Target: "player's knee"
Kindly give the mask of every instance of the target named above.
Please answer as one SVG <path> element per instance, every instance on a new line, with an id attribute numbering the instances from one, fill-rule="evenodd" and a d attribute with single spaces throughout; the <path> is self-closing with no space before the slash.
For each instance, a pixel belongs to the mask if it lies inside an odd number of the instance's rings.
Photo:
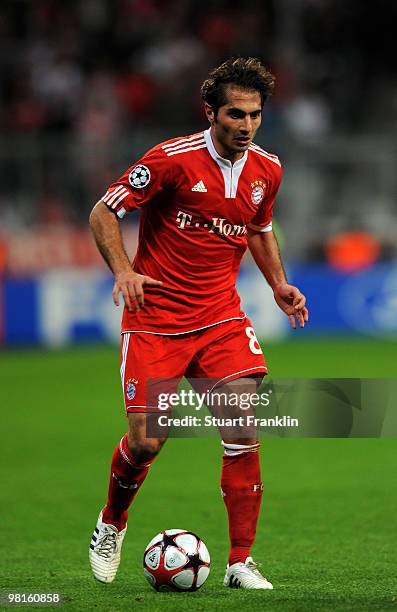
<path id="1" fill-rule="evenodd" d="M 147 415 L 141 414 L 135 414 L 133 413 L 129 415 L 129 427 L 127 439 L 129 449 L 133 457 L 139 463 L 144 463 L 151 460 L 158 454 L 166 439 L 154 436 L 148 436 L 148 430 L 150 426 L 147 419 Z"/>
<path id="2" fill-rule="evenodd" d="M 154 458 L 160 451 L 162 447 L 165 442 L 165 439 L 149 438 L 141 438 L 141 439 L 128 435 L 128 446 L 130 451 L 137 463 L 144 463 Z"/>

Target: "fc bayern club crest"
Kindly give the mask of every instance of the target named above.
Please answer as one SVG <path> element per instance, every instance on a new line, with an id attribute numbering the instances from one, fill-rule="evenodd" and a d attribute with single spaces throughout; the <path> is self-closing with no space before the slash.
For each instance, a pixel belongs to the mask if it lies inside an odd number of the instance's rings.
<path id="1" fill-rule="evenodd" d="M 252 188 L 251 197 L 253 204 L 258 205 L 261 203 L 264 197 L 265 193 L 265 188 L 266 186 L 264 182 L 260 180 L 257 180 L 250 184 Z"/>
<path id="2" fill-rule="evenodd" d="M 136 386 L 138 382 L 136 379 L 129 379 L 126 383 L 126 396 L 129 401 L 130 401 L 135 397 L 136 393 Z"/>

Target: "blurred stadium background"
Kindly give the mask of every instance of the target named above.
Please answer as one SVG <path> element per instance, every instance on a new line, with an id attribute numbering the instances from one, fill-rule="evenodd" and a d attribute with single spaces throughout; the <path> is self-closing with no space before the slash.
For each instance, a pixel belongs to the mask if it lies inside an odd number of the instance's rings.
<path id="1" fill-rule="evenodd" d="M 106 594 L 90 581 L 86 558 L 90 533 L 105 492 L 109 457 L 124 428 L 117 360 L 120 314 L 111 301 L 112 279 L 95 248 L 87 227 L 89 211 L 115 177 L 158 141 L 205 128 L 198 90 L 209 69 L 231 55 L 261 56 L 277 77 L 277 93 L 267 105 L 257 143 L 280 156 L 284 164 L 284 178 L 275 212 L 278 235 L 290 280 L 307 294 L 312 319 L 303 332 L 292 332 L 247 255 L 239 279 L 239 292 L 261 340 L 274 377 L 396 377 L 397 367 L 397 163 L 397 76 L 394 45 L 397 3 L 386 0 L 370 3 L 353 0 L 216 0 L 205 5 L 197 0 L 34 0 L 2 0 L 0 10 L 0 393 L 2 428 L 3 525 L 5 541 L 3 585 L 15 590 L 44 589 L 66 593 L 69 609 L 130 610 L 132 574 L 140 609 L 158 609 L 159 596 L 150 596 L 139 569 L 141 551 L 156 531 L 177 525 L 198 531 L 214 555 L 213 577 L 189 609 L 232 609 L 241 599 L 218 592 L 226 555 L 226 525 L 213 471 L 221 456 L 217 440 L 175 440 L 166 447 L 133 515 L 136 529 L 127 545 L 121 579 Z M 396 506 L 395 490 L 389 487 L 396 469 L 395 440 L 284 440 L 270 439 L 265 442 L 265 497 L 256 554 L 269 560 L 270 576 L 279 587 L 270 604 L 255 598 L 260 609 L 370 609 L 383 609 L 395 605 L 395 567 L 391 519 Z M 129 252 L 135 252 L 139 215 L 132 215 L 122 223 Z M 175 609 L 175 599 L 160 598 L 163 606 Z M 177 464 L 177 476 L 168 476 Z"/>
<path id="2" fill-rule="evenodd" d="M 151 0 L 89 0 L 64 3 L 54 0 L 3 0 L 0 11 L 0 123 L 3 136 L 0 145 L 0 206 L 1 342 L 7 347 L 18 345 L 60 346 L 93 340 L 118 341 L 118 314 L 111 305 L 110 280 L 86 227 L 89 211 L 110 182 L 146 150 L 160 140 L 205 128 L 198 89 L 208 70 L 230 55 L 259 55 L 277 76 L 277 93 L 265 109 L 264 122 L 256 141 L 267 150 L 278 153 L 284 164 L 284 179 L 275 212 L 277 229 L 290 279 L 307 292 L 312 320 L 305 334 L 391 336 L 397 332 L 397 280 L 395 263 L 397 251 L 396 98 L 397 85 L 391 27 L 397 17 L 395 2 L 380 1 L 376 9 L 357 0 L 345 3 L 338 0 L 214 1 L 206 9 L 196 0 L 159 1 Z M 261 338 L 283 340 L 289 336 L 287 322 L 275 308 L 249 257 L 245 259 L 239 282 L 244 304 Z M 139 215 L 133 215 L 123 224 L 130 253 L 135 251 Z"/>

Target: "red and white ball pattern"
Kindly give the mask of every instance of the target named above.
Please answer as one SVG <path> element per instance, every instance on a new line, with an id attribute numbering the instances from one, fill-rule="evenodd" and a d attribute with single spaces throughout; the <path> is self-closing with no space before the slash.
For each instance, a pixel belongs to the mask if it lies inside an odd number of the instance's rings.
<path id="1" fill-rule="evenodd" d="M 209 575 L 210 567 L 210 556 L 207 548 L 202 540 L 192 532 L 180 529 L 170 529 L 157 534 L 149 543 L 144 553 L 143 563 L 145 576 L 153 588 L 158 591 L 165 591 L 170 590 L 184 592 L 196 591 L 203 585 Z"/>

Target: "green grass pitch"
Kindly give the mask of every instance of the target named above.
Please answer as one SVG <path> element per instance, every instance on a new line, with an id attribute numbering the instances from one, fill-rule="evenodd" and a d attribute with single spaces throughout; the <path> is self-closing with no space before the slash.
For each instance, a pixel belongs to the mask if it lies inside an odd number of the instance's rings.
<path id="1" fill-rule="evenodd" d="M 59 593 L 65 598 L 60 610 L 144 610 L 283 610 L 292 611 L 397 609 L 396 567 L 397 449 L 396 439 L 299 439 L 263 438 L 261 452 L 264 486 L 264 498 L 253 555 L 276 588 L 271 592 L 234 591 L 221 586 L 227 554 L 226 514 L 218 488 L 222 449 L 216 439 L 169 440 L 131 510 L 120 570 L 114 583 L 106 586 L 93 581 L 88 563 L 88 549 L 91 533 L 105 495 L 110 455 L 125 429 L 119 384 L 117 348 L 92 347 L 56 352 L 20 351 L 0 353 L 1 453 L 1 590 Z M 369 340 L 306 340 L 302 335 L 285 344 L 265 346 L 265 352 L 274 377 L 397 377 L 396 344 Z M 205 541 L 213 558 L 209 580 L 199 592 L 191 594 L 155 593 L 143 577 L 141 562 L 143 551 L 149 539 L 162 529 L 177 527 L 196 531 Z"/>

